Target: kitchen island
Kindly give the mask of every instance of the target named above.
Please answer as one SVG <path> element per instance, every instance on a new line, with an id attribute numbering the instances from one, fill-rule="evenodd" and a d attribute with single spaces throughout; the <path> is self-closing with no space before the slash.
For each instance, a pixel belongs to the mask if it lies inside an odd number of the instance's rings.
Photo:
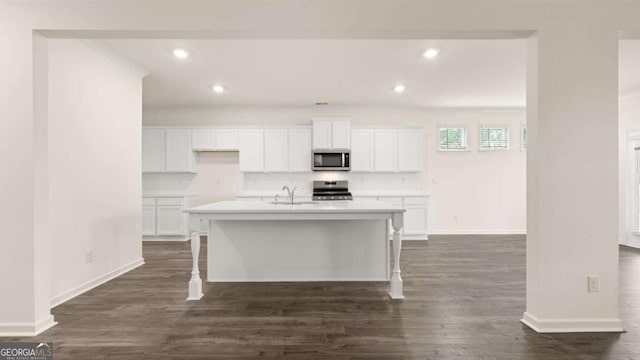
<path id="1" fill-rule="evenodd" d="M 254 201 L 224 201 L 195 207 L 184 211 L 199 219 L 203 229 L 208 222 L 207 255 L 207 282 L 303 281 L 390 281 L 390 296 L 394 299 L 403 299 L 403 292 L 400 266 L 401 234 L 405 209 L 381 201 L 361 200 L 346 201 L 326 201 L 294 204 L 278 204 Z M 200 300 L 203 295 L 198 263 L 200 247 L 200 230 L 194 230 L 191 236 L 191 245 L 193 261 L 192 277 L 189 283 L 189 300 Z M 389 225 L 393 230 L 393 245 L 394 267 L 391 275 L 389 264 Z"/>

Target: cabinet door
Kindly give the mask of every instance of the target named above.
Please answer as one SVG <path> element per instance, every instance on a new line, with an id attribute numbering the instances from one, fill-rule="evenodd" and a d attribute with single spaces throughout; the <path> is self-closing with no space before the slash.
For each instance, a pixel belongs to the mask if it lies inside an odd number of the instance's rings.
<path id="1" fill-rule="evenodd" d="M 331 144 L 332 130 L 331 120 L 313 120 L 313 149 L 330 149 L 332 148 Z"/>
<path id="2" fill-rule="evenodd" d="M 215 130 L 211 129 L 202 129 L 198 130 L 193 130 L 192 135 L 192 150 L 204 150 L 211 151 L 216 149 L 216 135 Z"/>
<path id="3" fill-rule="evenodd" d="M 164 129 L 142 129 L 142 172 L 160 172 L 164 171 L 164 158 L 165 148 Z"/>
<path id="4" fill-rule="evenodd" d="M 351 133 L 350 120 L 333 120 L 332 123 L 332 131 L 331 129 L 332 137 L 332 149 L 351 149 Z"/>
<path id="5" fill-rule="evenodd" d="M 234 151 L 238 150 L 238 130 L 234 129 L 216 129 L 216 149 L 223 151 Z"/>
<path id="6" fill-rule="evenodd" d="M 157 222 L 156 226 L 158 235 L 184 235 L 185 231 L 184 229 L 185 225 L 184 219 L 183 206 L 177 205 L 164 205 L 156 207 L 157 215 Z"/>
<path id="7" fill-rule="evenodd" d="M 156 235 L 156 209 L 155 205 L 146 205 L 142 207 L 142 235 Z"/>
<path id="8" fill-rule="evenodd" d="M 422 142 L 423 136 L 422 130 L 406 129 L 400 129 L 398 132 L 398 171 L 413 172 L 417 172 L 422 171 L 423 157 L 422 158 L 423 146 Z"/>
<path id="9" fill-rule="evenodd" d="M 351 132 L 351 171 L 356 172 L 368 172 L 373 171 L 374 163 L 373 164 L 374 144 L 373 130 L 367 129 L 356 129 Z"/>
<path id="10" fill-rule="evenodd" d="M 409 235 L 425 235 L 426 239 L 427 231 L 427 207 L 423 206 L 406 206 L 406 211 L 404 215 L 404 234 Z"/>
<path id="11" fill-rule="evenodd" d="M 238 135 L 239 157 L 239 167 L 241 172 L 264 172 L 264 134 L 262 129 L 247 129 L 245 130 L 239 130 Z"/>
<path id="12" fill-rule="evenodd" d="M 193 171 L 194 159 L 193 160 L 194 155 L 191 146 L 191 135 L 189 130 L 179 129 L 166 129 L 166 145 L 165 170 L 168 172 L 189 172 Z"/>
<path id="13" fill-rule="evenodd" d="M 284 172 L 288 171 L 288 129 L 268 129 L 264 131 L 264 139 L 265 143 L 264 150 L 264 163 L 266 172 Z"/>
<path id="14" fill-rule="evenodd" d="M 312 143 L 311 129 L 305 128 L 301 129 L 289 129 L 289 172 L 306 172 L 311 171 L 311 151 Z"/>
<path id="15" fill-rule="evenodd" d="M 397 169 L 397 131 L 394 129 L 375 129 L 374 146 L 374 170 L 377 172 L 395 172 Z"/>

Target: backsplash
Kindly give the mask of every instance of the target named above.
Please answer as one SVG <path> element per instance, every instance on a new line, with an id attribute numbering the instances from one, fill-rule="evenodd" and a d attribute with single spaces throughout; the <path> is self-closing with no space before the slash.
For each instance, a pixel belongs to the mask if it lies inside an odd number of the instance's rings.
<path id="1" fill-rule="evenodd" d="M 424 187 L 425 182 L 424 177 L 424 173 L 375 173 L 333 172 L 313 172 L 311 173 L 250 173 L 244 174 L 244 193 L 278 193 L 284 185 L 293 186 L 298 186 L 298 193 L 308 194 L 312 193 L 312 182 L 315 180 L 349 180 L 349 188 L 352 193 L 367 192 L 381 193 L 402 191 L 403 192 L 423 192 L 429 190 Z"/>

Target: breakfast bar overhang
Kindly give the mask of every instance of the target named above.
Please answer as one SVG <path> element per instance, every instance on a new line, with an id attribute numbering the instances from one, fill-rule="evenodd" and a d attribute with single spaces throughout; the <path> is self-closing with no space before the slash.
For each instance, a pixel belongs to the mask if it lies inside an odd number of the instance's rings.
<path id="1" fill-rule="evenodd" d="M 391 281 L 389 294 L 392 299 L 403 299 L 403 287 L 400 268 L 401 234 L 405 209 L 380 201 L 369 201 L 353 200 L 294 204 L 251 201 L 224 201 L 195 207 L 184 211 L 199 219 L 202 229 L 208 224 L 207 251 L 207 282 L 251 282 L 264 281 L 275 282 L 298 281 Z M 191 233 L 191 246 L 193 261 L 192 277 L 189 283 L 189 295 L 187 300 L 200 300 L 203 295 L 198 263 L 200 247 L 200 229 Z M 390 272 L 389 235 L 392 228 L 394 267 Z"/>

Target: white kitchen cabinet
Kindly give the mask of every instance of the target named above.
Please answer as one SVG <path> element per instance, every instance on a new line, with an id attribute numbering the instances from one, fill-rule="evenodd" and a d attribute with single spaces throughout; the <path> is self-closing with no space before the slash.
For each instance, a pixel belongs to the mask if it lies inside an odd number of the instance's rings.
<path id="1" fill-rule="evenodd" d="M 317 120 L 313 120 L 313 149 L 332 149 L 332 124 L 331 120 L 315 119 Z"/>
<path id="2" fill-rule="evenodd" d="M 157 215 L 157 235 L 183 235 L 185 232 L 184 227 L 185 225 L 183 209 L 183 205 L 159 205 L 156 207 Z"/>
<path id="3" fill-rule="evenodd" d="M 397 171 L 397 129 L 374 129 L 374 170 L 377 172 L 393 172 Z"/>
<path id="4" fill-rule="evenodd" d="M 264 132 L 264 168 L 265 172 L 286 172 L 289 170 L 288 151 L 288 129 L 266 129 Z"/>
<path id="5" fill-rule="evenodd" d="M 238 131 L 239 163 L 240 172 L 264 172 L 264 131 L 261 129 L 244 129 Z"/>
<path id="6" fill-rule="evenodd" d="M 178 236 L 185 239 L 189 237 L 188 214 L 184 214 L 184 209 L 193 205 L 193 196 L 178 196 L 174 197 L 158 196 L 148 196 L 142 198 L 142 234 L 147 241 L 154 237 L 174 237 Z"/>
<path id="7" fill-rule="evenodd" d="M 312 133 L 310 128 L 291 128 L 288 133 L 288 150 L 289 172 L 306 172 L 311 171 L 312 134 Z"/>
<path id="8" fill-rule="evenodd" d="M 351 133 L 350 120 L 345 119 L 343 120 L 336 120 L 332 121 L 332 149 L 351 149 Z"/>
<path id="9" fill-rule="evenodd" d="M 197 151 L 212 151 L 216 150 L 216 131 L 213 129 L 198 129 L 192 131 L 192 150 Z"/>
<path id="10" fill-rule="evenodd" d="M 165 172 L 195 172 L 195 157 L 192 151 L 191 140 L 191 134 L 190 130 L 180 129 L 167 129 L 165 132 Z"/>
<path id="11" fill-rule="evenodd" d="M 408 240 L 428 240 L 428 196 L 377 196 L 371 195 L 369 196 L 354 196 L 359 200 L 376 200 L 385 202 L 393 205 L 402 207 L 406 209 L 404 216 L 404 224 L 402 232 L 402 238 Z M 389 222 L 388 226 L 389 232 L 389 237 L 391 238 L 393 231 Z"/>
<path id="12" fill-rule="evenodd" d="M 216 146 L 216 150 L 221 151 L 233 151 L 238 150 L 238 129 L 216 129 L 215 134 Z"/>
<path id="13" fill-rule="evenodd" d="M 426 221 L 427 217 L 427 207 L 411 206 L 406 206 L 404 230 L 405 235 L 427 235 L 427 225 Z"/>
<path id="14" fill-rule="evenodd" d="M 144 205 L 143 203 L 142 210 L 142 236 L 156 235 L 156 207 L 155 202 L 151 205 Z"/>
<path id="15" fill-rule="evenodd" d="M 428 233 L 428 198 L 424 196 L 414 196 L 412 197 L 405 197 L 403 200 L 406 211 L 404 218 L 404 230 L 403 232 L 406 236 L 421 239 L 427 239 Z"/>
<path id="16" fill-rule="evenodd" d="M 165 134 L 163 129 L 142 129 L 142 172 L 163 172 L 165 167 L 164 162 L 165 146 L 165 142 L 164 138 Z"/>
<path id="17" fill-rule="evenodd" d="M 351 143 L 351 131 L 350 120 L 345 118 L 317 118 L 312 119 L 313 127 L 313 149 L 350 149 Z"/>
<path id="18" fill-rule="evenodd" d="M 370 129 L 354 129 L 351 133 L 351 155 L 350 159 L 351 163 L 351 172 L 370 172 L 374 170 L 374 132 Z"/>
<path id="19" fill-rule="evenodd" d="M 192 147 L 193 151 L 238 151 L 238 129 L 197 129 L 192 131 Z"/>
<path id="20" fill-rule="evenodd" d="M 398 161 L 398 171 L 403 172 L 418 172 L 422 171 L 423 157 L 422 158 L 423 150 L 423 143 L 422 145 L 423 134 L 422 129 L 397 129 L 398 153 L 397 157 Z"/>
<path id="21" fill-rule="evenodd" d="M 192 150 L 191 140 L 191 131 L 186 129 L 164 129 L 148 128 L 142 130 L 142 173 L 165 173 L 165 172 L 178 173 L 182 172 L 187 173 L 196 171 L 196 166 L 195 157 Z"/>

